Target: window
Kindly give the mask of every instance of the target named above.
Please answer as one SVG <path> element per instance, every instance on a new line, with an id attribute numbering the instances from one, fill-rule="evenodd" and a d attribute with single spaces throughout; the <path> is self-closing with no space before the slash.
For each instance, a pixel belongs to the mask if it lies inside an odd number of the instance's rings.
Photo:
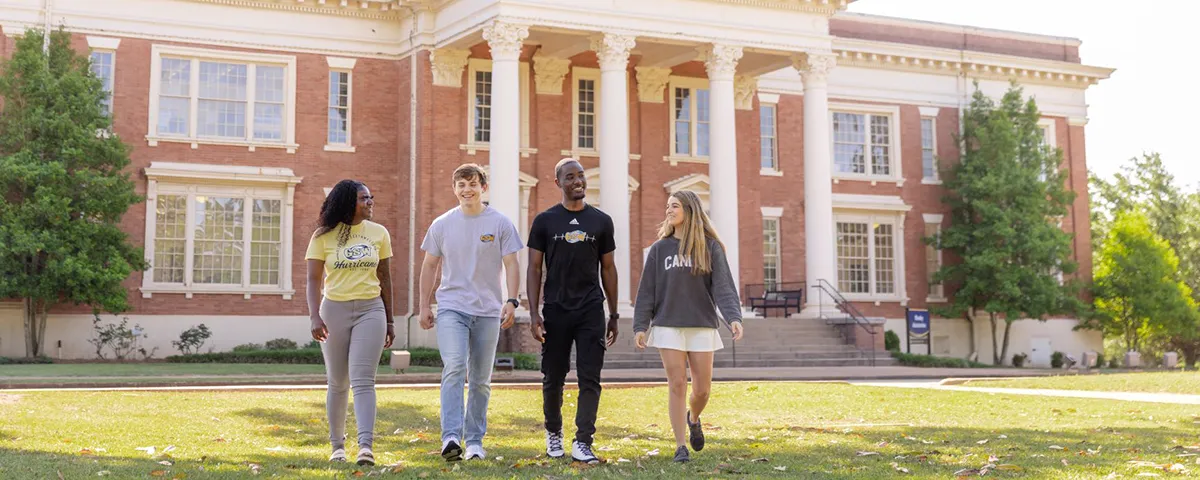
<path id="1" fill-rule="evenodd" d="M 868 296 L 894 296 L 897 292 L 896 226 L 894 217 L 886 221 L 873 219 L 858 220 L 846 218 L 836 222 L 836 234 L 838 290 L 847 295 Z"/>
<path id="2" fill-rule="evenodd" d="M 932 299 L 944 299 L 944 294 L 943 285 L 933 280 L 935 273 L 941 269 L 942 263 L 942 254 L 938 243 L 927 244 L 925 249 L 927 280 L 929 287 L 929 292 L 928 296 Z M 924 234 L 925 238 L 935 238 L 940 241 L 941 226 L 940 223 L 925 223 Z"/>
<path id="3" fill-rule="evenodd" d="M 494 86 L 491 60 L 468 58 L 467 79 L 468 108 L 467 123 L 467 143 L 459 146 L 464 151 L 473 156 L 479 150 L 488 151 L 493 131 L 493 112 Z M 530 71 L 528 63 L 522 62 L 519 66 L 519 97 L 518 104 L 520 119 L 520 153 L 525 157 L 538 151 L 529 147 L 529 125 Z"/>
<path id="4" fill-rule="evenodd" d="M 289 201 L 299 180 L 288 169 L 220 166 L 155 162 L 146 171 L 150 184 L 147 195 L 147 257 L 151 259 L 151 270 L 145 274 L 142 288 L 144 297 L 156 293 L 255 293 L 291 294 L 291 209 Z M 196 179 L 204 179 L 206 183 L 192 183 Z"/>
<path id="5" fill-rule="evenodd" d="M 921 137 L 922 155 L 923 179 L 928 180 L 937 180 L 939 175 L 938 168 L 936 161 L 936 120 L 931 117 L 921 117 Z"/>
<path id="6" fill-rule="evenodd" d="M 1056 136 L 1056 128 L 1055 121 L 1050 118 L 1041 118 L 1038 123 L 1038 127 L 1041 133 L 1043 144 L 1052 149 L 1056 148 L 1057 139 Z M 1039 180 L 1045 181 L 1047 177 L 1047 172 L 1043 171 L 1039 176 Z"/>
<path id="7" fill-rule="evenodd" d="M 696 157 L 705 159 L 709 156 L 710 142 L 710 97 L 707 82 L 701 79 L 678 78 L 672 79 L 670 88 L 672 109 L 671 114 L 672 156 L 681 157 Z"/>
<path id="8" fill-rule="evenodd" d="M 91 60 L 91 69 L 94 75 L 102 81 L 104 91 L 108 94 L 102 102 L 106 112 L 110 117 L 113 111 L 112 106 L 113 83 L 115 63 L 115 53 L 111 51 L 93 51 L 90 56 Z"/>
<path id="9" fill-rule="evenodd" d="M 858 179 L 876 181 L 880 180 L 902 182 L 900 155 L 900 136 L 894 128 L 899 117 L 899 107 L 849 104 L 831 104 L 833 167 L 834 179 Z"/>
<path id="10" fill-rule="evenodd" d="M 195 144 L 204 143 L 256 146 L 272 146 L 285 148 L 291 153 L 295 151 L 294 134 L 295 58 L 288 56 L 226 52 L 154 45 L 152 55 L 151 107 L 148 139 L 153 147 L 160 141 L 180 141 Z"/>
<path id="11" fill-rule="evenodd" d="M 777 104 L 760 103 L 760 146 L 761 150 L 760 167 L 763 170 L 778 170 L 777 122 Z"/>
<path id="12" fill-rule="evenodd" d="M 767 289 L 770 290 L 780 283 L 780 271 L 779 218 L 763 216 L 763 257 L 764 283 Z"/>
<path id="13" fill-rule="evenodd" d="M 579 151 L 594 152 L 598 149 L 597 139 L 598 125 L 598 100 L 600 72 L 595 68 L 572 68 L 574 105 L 573 105 L 574 148 Z"/>
<path id="14" fill-rule="evenodd" d="M 331 145 L 340 145 L 345 146 L 350 144 L 350 105 L 351 91 L 350 72 L 342 71 L 331 71 L 329 79 L 328 136 L 327 143 Z"/>

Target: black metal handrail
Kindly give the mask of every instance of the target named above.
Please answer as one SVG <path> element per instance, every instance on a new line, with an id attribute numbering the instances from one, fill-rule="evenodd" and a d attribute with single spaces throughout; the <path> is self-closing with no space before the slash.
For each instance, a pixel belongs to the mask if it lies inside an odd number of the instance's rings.
<path id="1" fill-rule="evenodd" d="M 863 314 L 838 291 L 834 286 L 824 279 L 817 279 L 816 284 L 812 287 L 818 289 L 822 293 L 828 295 L 839 309 L 849 317 L 855 321 L 855 324 L 865 332 L 871 334 L 872 338 L 871 359 L 871 366 L 875 366 L 876 362 L 876 338 L 877 332 Z M 843 332 L 843 337 L 849 342 L 853 342 L 853 337 Z M 823 295 L 819 295 L 819 302 L 821 307 L 823 307 Z M 857 349 L 857 342 L 854 343 Z M 863 350 L 859 348 L 860 352 Z"/>

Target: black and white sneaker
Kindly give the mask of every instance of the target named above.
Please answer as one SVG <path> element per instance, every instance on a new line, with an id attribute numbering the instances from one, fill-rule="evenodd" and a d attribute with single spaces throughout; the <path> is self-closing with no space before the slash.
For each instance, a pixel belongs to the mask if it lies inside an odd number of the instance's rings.
<path id="1" fill-rule="evenodd" d="M 443 443 L 443 447 L 441 453 L 442 457 L 448 462 L 454 462 L 462 460 L 463 449 L 456 439 L 451 438 Z"/>
<path id="2" fill-rule="evenodd" d="M 677 463 L 685 463 L 690 461 L 690 455 L 687 446 L 678 446 L 674 456 L 673 461 Z"/>
<path id="3" fill-rule="evenodd" d="M 561 431 L 557 432 L 546 432 L 546 452 L 549 457 L 554 458 L 562 458 L 565 454 L 563 446 L 563 435 Z"/>
<path id="4" fill-rule="evenodd" d="M 578 441 L 574 441 L 572 451 L 572 460 L 588 464 L 596 464 L 600 463 L 600 459 L 595 456 L 592 451 L 591 446 Z"/>
<path id="5" fill-rule="evenodd" d="M 698 416 L 695 424 L 690 421 L 691 416 L 689 411 L 687 414 L 687 423 L 689 431 L 689 441 L 693 451 L 699 452 L 704 449 L 705 439 L 702 429 L 702 425 Z"/>

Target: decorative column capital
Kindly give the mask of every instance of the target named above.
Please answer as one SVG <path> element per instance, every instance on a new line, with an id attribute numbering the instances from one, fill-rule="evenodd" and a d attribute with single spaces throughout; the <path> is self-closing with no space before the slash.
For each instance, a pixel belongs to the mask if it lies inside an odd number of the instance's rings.
<path id="1" fill-rule="evenodd" d="M 793 55 L 793 66 L 799 71 L 806 86 L 810 83 L 822 83 L 827 81 L 829 75 L 836 64 L 836 56 L 831 53 L 805 52 Z"/>
<path id="2" fill-rule="evenodd" d="M 484 40 L 488 42 L 493 60 L 514 60 L 519 59 L 524 41 L 528 36 L 528 26 L 496 21 L 484 27 L 482 33 Z"/>
<path id="3" fill-rule="evenodd" d="M 435 50 L 431 53 L 431 66 L 433 74 L 433 82 L 434 86 L 461 87 L 462 83 L 462 72 L 468 61 L 470 50 L 461 49 L 443 48 Z"/>
<path id="4" fill-rule="evenodd" d="M 757 85 L 758 81 L 757 77 L 753 77 L 742 75 L 735 75 L 734 82 L 735 108 L 739 110 L 752 110 L 754 97 L 757 90 Z"/>
<path id="5" fill-rule="evenodd" d="M 639 101 L 647 103 L 664 103 L 664 97 L 663 90 L 669 81 L 671 70 L 670 68 L 656 67 L 635 67 Z"/>
<path id="6" fill-rule="evenodd" d="M 591 38 L 591 48 L 597 55 L 601 70 L 626 70 L 630 53 L 636 44 L 634 36 L 606 33 Z"/>
<path id="7" fill-rule="evenodd" d="M 538 54 L 533 56 L 536 88 L 537 94 L 556 95 L 562 95 L 562 84 L 564 79 L 570 68 L 570 59 L 551 57 Z"/>
<path id="8" fill-rule="evenodd" d="M 700 47 L 699 51 L 706 67 L 708 76 L 710 80 L 732 80 L 735 74 L 737 63 L 743 56 L 743 47 L 717 44 L 707 46 Z"/>

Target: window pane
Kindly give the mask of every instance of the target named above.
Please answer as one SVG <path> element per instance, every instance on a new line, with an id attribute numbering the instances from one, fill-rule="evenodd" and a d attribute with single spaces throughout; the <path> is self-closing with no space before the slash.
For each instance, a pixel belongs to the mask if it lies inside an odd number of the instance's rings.
<path id="1" fill-rule="evenodd" d="M 154 241 L 153 276 L 153 283 L 183 283 L 184 279 L 186 238 L 186 219 L 187 197 L 182 195 L 158 195 L 155 206 L 156 211 Z"/>
<path id="2" fill-rule="evenodd" d="M 691 90 L 684 88 L 675 88 L 674 123 L 675 129 L 674 152 L 679 155 L 690 155 L 691 151 Z"/>
<path id="3" fill-rule="evenodd" d="M 842 293 L 870 293 L 870 275 L 868 241 L 868 223 L 857 223 L 837 222 L 837 234 L 838 288 Z"/>
<path id="4" fill-rule="evenodd" d="M 596 113 L 595 106 L 595 81 L 590 79 L 580 79 L 578 82 L 578 96 L 577 100 L 578 118 L 577 147 L 583 149 L 595 149 L 595 143 Z"/>
<path id="5" fill-rule="evenodd" d="M 198 135 L 203 136 L 221 137 L 241 139 L 245 137 L 245 127 L 246 123 L 245 114 L 246 102 L 205 100 L 201 99 L 198 105 L 198 120 L 199 130 Z"/>
<path id="6" fill-rule="evenodd" d="M 260 103 L 255 105 L 255 109 L 254 126 L 255 130 L 254 138 L 261 140 L 283 140 L 283 104 L 264 104 Z"/>
<path id="7" fill-rule="evenodd" d="M 890 175 L 890 132 L 889 117 L 883 116 L 871 116 L 871 149 L 872 171 L 872 175 Z"/>
<path id="8" fill-rule="evenodd" d="M 779 220 L 776 218 L 763 218 L 763 234 L 764 242 L 763 249 L 764 255 L 763 259 L 764 263 L 764 283 L 767 289 L 772 289 L 780 282 L 779 273 Z"/>
<path id="9" fill-rule="evenodd" d="M 710 156 L 710 137 L 709 133 L 710 127 L 710 113 L 709 90 L 703 89 L 696 89 L 697 132 L 696 135 L 696 151 L 698 156 Z"/>
<path id="10" fill-rule="evenodd" d="M 195 196 L 193 271 L 193 282 L 199 284 L 231 284 L 236 285 L 242 283 L 242 262 L 244 246 L 243 234 L 244 220 L 244 199 Z"/>
<path id="11" fill-rule="evenodd" d="M 277 200 L 254 200 L 254 205 L 252 229 L 250 284 L 255 285 L 279 285 L 280 258 L 282 233 L 281 214 L 281 202 Z"/>
<path id="12" fill-rule="evenodd" d="M 191 60 L 184 59 L 162 58 L 162 64 L 160 82 L 160 95 L 179 96 L 186 97 L 190 95 Z"/>
<path id="13" fill-rule="evenodd" d="M 895 252 L 894 247 L 893 224 L 874 224 L 874 250 L 876 271 L 875 275 L 876 283 L 875 294 L 891 294 L 895 292 Z"/>
<path id="14" fill-rule="evenodd" d="M 205 136 L 244 139 L 246 135 L 246 113 L 247 65 L 240 64 L 209 62 L 200 62 L 198 118 L 198 135 Z"/>
<path id="15" fill-rule="evenodd" d="M 486 143 L 490 142 L 491 99 L 492 72 L 478 71 L 475 76 L 475 96 L 474 100 L 475 128 L 475 136 L 474 141 L 480 143 Z"/>
<path id="16" fill-rule="evenodd" d="M 766 104 L 760 106 L 760 168 L 767 169 L 777 169 L 776 131 L 776 108 L 774 105 Z"/>
<path id="17" fill-rule="evenodd" d="M 284 67 L 274 66 L 264 66 L 260 65 L 256 67 L 255 101 L 279 103 L 284 103 L 285 94 Z"/>
<path id="18" fill-rule="evenodd" d="M 191 60 L 168 58 L 163 58 L 161 67 L 159 108 L 157 129 L 159 135 L 168 136 L 189 136 L 190 110 L 190 96 Z"/>
<path id="19" fill-rule="evenodd" d="M 934 156 L 934 144 L 935 140 L 934 129 L 934 120 L 931 118 L 921 118 L 922 161 L 924 178 L 928 178 L 932 179 L 937 178 L 938 174 Z"/>
<path id="20" fill-rule="evenodd" d="M 166 136 L 188 136 L 188 125 L 190 114 L 190 102 L 188 98 L 179 98 L 162 96 L 159 102 L 158 127 L 158 134 Z"/>
<path id="21" fill-rule="evenodd" d="M 96 77 L 101 80 L 103 90 L 107 95 L 101 102 L 106 113 L 112 114 L 112 99 L 114 67 L 113 60 L 115 55 L 111 52 L 91 52 L 91 70 Z"/>
<path id="22" fill-rule="evenodd" d="M 281 141 L 284 135 L 284 106 L 285 90 L 284 67 L 259 65 L 255 69 L 256 84 L 255 88 L 254 125 L 254 139 L 260 140 Z"/>
<path id="23" fill-rule="evenodd" d="M 866 173 L 865 156 L 865 151 L 866 136 L 864 115 L 837 112 L 833 114 L 834 158 L 836 172 L 845 173 L 862 174 Z"/>
<path id="24" fill-rule="evenodd" d="M 938 249 L 936 244 L 928 244 L 925 249 L 926 257 L 926 262 L 927 280 L 929 287 L 929 295 L 933 297 L 943 297 L 943 292 L 942 285 L 934 282 L 933 278 L 941 266 Z M 939 229 L 937 224 L 925 224 L 925 237 L 937 237 L 939 233 Z"/>
<path id="25" fill-rule="evenodd" d="M 200 89 L 199 94 L 201 99 L 211 99 L 241 101 L 246 101 L 247 79 L 247 65 L 242 64 L 207 62 L 201 61 L 200 66 Z"/>
<path id="26" fill-rule="evenodd" d="M 349 124 L 349 73 L 333 71 L 330 75 L 328 122 L 328 136 L 327 143 L 332 144 L 349 144 L 349 136 L 348 132 Z"/>

